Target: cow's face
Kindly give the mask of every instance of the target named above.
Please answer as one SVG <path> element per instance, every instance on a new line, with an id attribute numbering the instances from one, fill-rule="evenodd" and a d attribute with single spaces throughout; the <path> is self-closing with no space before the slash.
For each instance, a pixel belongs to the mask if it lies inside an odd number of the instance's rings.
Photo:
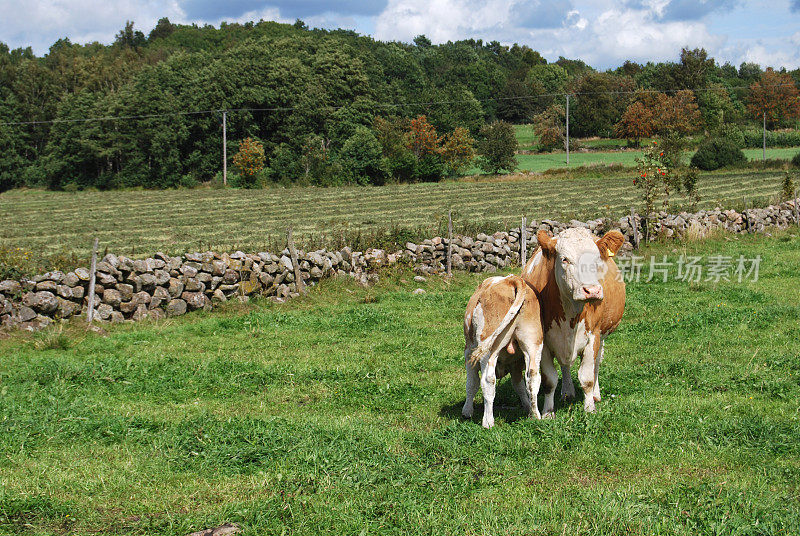
<path id="1" fill-rule="evenodd" d="M 600 245 L 588 230 L 581 228 L 572 228 L 564 231 L 554 238 L 548 236 L 540 237 L 540 244 L 545 252 L 553 258 L 555 279 L 560 292 L 564 297 L 576 301 L 603 300 L 603 287 L 601 283 L 607 269 L 604 258 L 601 254 Z"/>

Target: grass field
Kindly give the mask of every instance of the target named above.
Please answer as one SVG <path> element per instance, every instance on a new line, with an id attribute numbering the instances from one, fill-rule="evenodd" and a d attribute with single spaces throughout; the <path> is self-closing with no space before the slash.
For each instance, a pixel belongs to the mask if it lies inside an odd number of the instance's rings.
<path id="1" fill-rule="evenodd" d="M 632 167 L 636 166 L 636 158 L 641 156 L 643 152 L 636 150 L 623 150 L 625 151 L 593 152 L 570 152 L 570 166 L 584 166 L 600 164 L 619 164 Z M 523 154 L 517 155 L 520 170 L 539 172 L 567 167 L 566 162 L 566 155 L 563 151 L 557 153 Z M 765 155 L 769 159 L 780 159 L 789 160 L 799 152 L 800 148 L 768 148 Z M 750 161 L 762 161 L 762 149 L 744 149 L 743 152 Z M 477 172 L 477 167 L 473 171 Z"/>
<path id="2" fill-rule="evenodd" d="M 604 399 L 593 416 L 584 414 L 581 401 L 557 408 L 555 420 L 524 420 L 507 378 L 500 382 L 494 430 L 460 420 L 464 380 L 461 323 L 464 305 L 481 276 L 458 274 L 449 285 L 435 277 L 424 284 L 428 294 L 411 295 L 410 273 L 387 276 L 370 290 L 342 281 L 328 281 L 303 298 L 285 304 L 259 303 L 162 322 L 109 327 L 107 337 L 73 328 L 0 341 L 0 532 L 30 534 L 182 534 L 227 522 L 240 523 L 247 535 L 454 534 L 619 535 L 685 534 L 790 535 L 800 527 L 800 374 L 799 237 L 783 232 L 777 237 L 745 236 L 703 243 L 655 246 L 645 254 L 763 257 L 758 282 L 629 283 L 627 310 L 620 329 L 609 339 L 601 372 Z"/>
<path id="3" fill-rule="evenodd" d="M 410 231 L 390 233 L 393 239 L 426 237 L 446 231 L 447 210 L 453 208 L 456 229 L 489 231 L 516 225 L 524 212 L 529 218 L 618 217 L 639 205 L 639 194 L 628 175 L 612 177 L 510 177 L 515 180 L 431 183 L 380 187 L 304 188 L 252 190 L 207 190 L 67 192 L 16 190 L 0 194 L 0 248 L 21 248 L 33 252 L 33 269 L 46 267 L 50 259 L 62 259 L 67 265 L 88 258 L 93 238 L 99 236 L 101 248 L 125 255 L 151 255 L 158 250 L 170 253 L 212 249 L 249 251 L 284 248 L 286 227 L 293 222 L 301 245 L 337 244 L 345 234 L 353 245 L 353 232 L 374 233 L 398 228 Z M 781 171 L 751 171 L 746 172 L 703 174 L 698 182 L 702 207 L 740 206 L 745 196 L 753 203 L 766 203 L 780 192 Z M 673 199 L 675 207 L 681 207 L 685 200 L 680 195 Z M 374 246 L 380 241 L 371 235 L 364 242 Z"/>

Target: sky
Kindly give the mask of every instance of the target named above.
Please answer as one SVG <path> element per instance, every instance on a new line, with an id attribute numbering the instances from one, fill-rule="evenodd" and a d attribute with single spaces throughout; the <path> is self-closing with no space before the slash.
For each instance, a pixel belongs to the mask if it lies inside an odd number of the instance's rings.
<path id="1" fill-rule="evenodd" d="M 397 0 L 327 2 L 319 0 L 30 0 L 0 0 L 0 41 L 12 48 L 31 46 L 38 55 L 46 54 L 51 44 L 64 36 L 77 43 L 97 41 L 108 44 L 129 19 L 147 35 L 160 17 L 167 17 L 174 23 L 218 24 L 222 21 L 237 22 L 268 20 L 293 23 L 298 17 L 311 27 L 351 29 L 380 40 L 410 41 L 422 33 L 436 43 L 468 38 L 528 45 L 552 62 L 560 56 L 582 60 L 599 69 L 614 68 L 628 59 L 639 62 L 677 60 L 682 47 L 703 47 L 720 63 L 728 61 L 737 66 L 743 62 L 792 69 L 800 67 L 800 0 L 755 1 L 745 0 Z"/>

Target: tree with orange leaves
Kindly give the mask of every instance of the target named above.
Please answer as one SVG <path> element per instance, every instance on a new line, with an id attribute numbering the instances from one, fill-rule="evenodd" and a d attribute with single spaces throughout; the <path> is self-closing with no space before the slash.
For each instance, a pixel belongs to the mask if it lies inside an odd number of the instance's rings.
<path id="1" fill-rule="evenodd" d="M 258 173 L 263 170 L 265 162 L 265 156 L 263 144 L 259 141 L 249 137 L 243 140 L 240 144 L 238 153 L 233 158 L 234 165 L 239 172 L 242 178 L 242 184 L 245 186 L 253 186 L 255 183 L 255 178 Z"/>
<path id="2" fill-rule="evenodd" d="M 655 126 L 653 119 L 653 111 L 640 101 L 635 101 L 628 106 L 622 116 L 620 121 L 615 125 L 614 129 L 616 135 L 631 141 L 635 147 L 639 147 L 641 139 L 651 136 L 654 132 Z"/>
<path id="3" fill-rule="evenodd" d="M 760 119 L 766 114 L 767 127 L 772 128 L 781 124 L 786 120 L 800 118 L 800 94 L 791 76 L 787 73 L 779 73 L 768 67 L 759 80 L 751 85 L 747 106 L 748 110 L 755 118 Z"/>
<path id="4" fill-rule="evenodd" d="M 406 143 L 408 147 L 418 160 L 427 155 L 438 153 L 440 140 L 435 127 L 429 123 L 425 115 L 421 115 L 410 121 L 409 131 L 406 136 Z"/>

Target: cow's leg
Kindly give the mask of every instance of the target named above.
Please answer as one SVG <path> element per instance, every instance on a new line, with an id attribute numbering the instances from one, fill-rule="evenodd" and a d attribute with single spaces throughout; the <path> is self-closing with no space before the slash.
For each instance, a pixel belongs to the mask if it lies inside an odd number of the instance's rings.
<path id="1" fill-rule="evenodd" d="M 530 415 L 540 420 L 541 416 L 538 406 L 538 394 L 541 382 L 541 376 L 540 369 L 542 357 L 543 346 L 543 342 L 532 342 L 526 337 L 518 339 L 520 347 L 522 351 L 525 365 L 524 369 L 525 381 L 525 386 L 530 402 Z"/>
<path id="2" fill-rule="evenodd" d="M 466 378 L 466 399 L 462 411 L 462 416 L 468 419 L 471 419 L 474 411 L 474 399 L 479 387 L 479 375 L 478 367 L 470 364 L 469 359 L 473 349 L 468 346 L 465 350 L 465 366 L 467 375 Z"/>
<path id="3" fill-rule="evenodd" d="M 563 401 L 568 401 L 574 399 L 576 395 L 575 388 L 571 375 L 570 369 L 570 365 L 565 365 L 561 365 L 562 378 L 561 397 Z"/>
<path id="4" fill-rule="evenodd" d="M 596 355 L 595 363 L 594 376 L 594 384 L 593 397 L 595 402 L 601 401 L 601 398 L 599 382 L 599 368 L 604 356 L 604 338 L 600 338 L 599 349 Z"/>
<path id="5" fill-rule="evenodd" d="M 595 408 L 594 392 L 595 382 L 596 366 L 595 343 L 594 345 L 595 336 L 592 335 L 588 343 L 584 349 L 580 366 L 578 372 L 578 378 L 584 393 L 584 410 L 587 412 L 594 412 Z"/>
<path id="6" fill-rule="evenodd" d="M 523 408 L 526 412 L 530 412 L 531 408 L 531 403 L 525 384 L 525 376 L 523 368 L 515 366 L 512 370 L 511 375 L 512 384 L 515 391 L 520 399 Z"/>
<path id="7" fill-rule="evenodd" d="M 493 409 L 493 404 L 495 396 L 497 379 L 496 377 L 497 351 L 484 357 L 481 361 L 481 386 L 484 402 L 484 412 L 482 424 L 484 428 L 490 428 L 494 426 Z"/>
<path id="8" fill-rule="evenodd" d="M 544 389 L 544 406 L 542 412 L 543 418 L 549 418 L 554 416 L 554 405 L 555 391 L 557 386 L 558 374 L 554 363 L 554 359 L 550 351 L 545 345 L 542 352 L 541 370 L 542 372 L 542 385 Z"/>

